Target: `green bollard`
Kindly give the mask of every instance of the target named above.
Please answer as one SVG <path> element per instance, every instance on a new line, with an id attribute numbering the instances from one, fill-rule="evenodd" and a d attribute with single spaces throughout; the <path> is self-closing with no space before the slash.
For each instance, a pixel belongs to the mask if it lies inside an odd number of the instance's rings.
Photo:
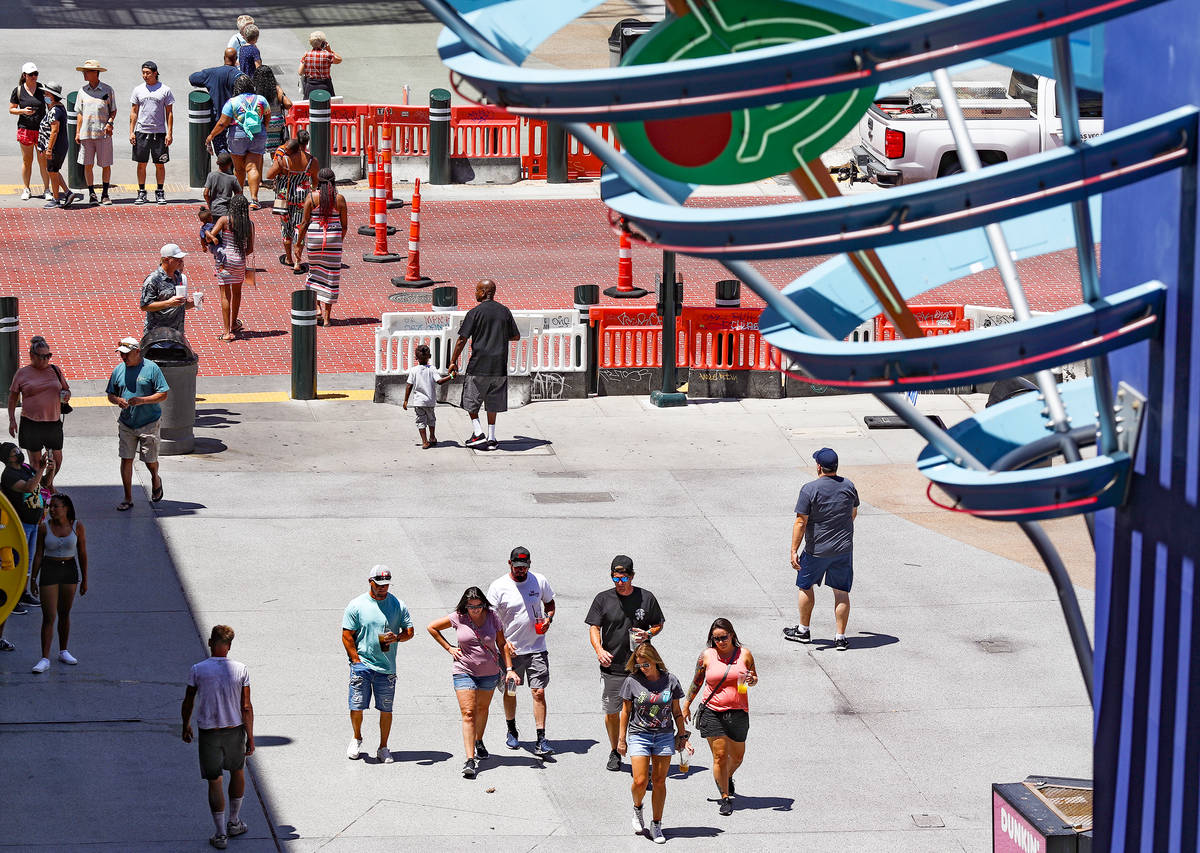
<path id="1" fill-rule="evenodd" d="M 210 154 L 206 144 L 206 139 L 212 127 L 212 100 L 207 91 L 197 90 L 189 93 L 188 100 L 189 146 L 189 185 L 193 188 L 199 188 L 204 186 L 211 168 Z"/>
<path id="2" fill-rule="evenodd" d="M 307 289 L 292 291 L 291 312 L 292 334 L 291 361 L 291 398 L 298 400 L 312 400 L 317 398 L 317 362 L 316 319 L 318 315 L 315 292 Z"/>
<path id="3" fill-rule="evenodd" d="M 662 321 L 662 389 L 651 391 L 651 403 L 659 408 L 687 406 L 687 395 L 677 390 L 677 318 L 682 307 L 682 284 L 676 282 L 676 257 L 673 251 L 663 251 L 663 262 L 660 311 Z"/>
<path id="4" fill-rule="evenodd" d="M 598 285 L 576 285 L 574 289 L 574 306 L 579 312 L 581 321 L 586 325 L 586 340 L 581 342 L 586 358 L 585 371 L 586 393 L 593 394 L 598 393 L 598 363 L 599 359 L 598 334 L 598 326 L 590 320 L 590 307 L 599 304 L 600 289 Z M 576 351 L 576 367 L 580 366 L 580 353 Z"/>
<path id="5" fill-rule="evenodd" d="M 568 183 L 567 156 L 568 146 L 566 129 L 562 124 L 555 122 L 550 122 L 547 127 L 546 148 L 547 182 L 553 184 Z"/>
<path id="6" fill-rule="evenodd" d="M 82 165 L 79 162 L 79 145 L 76 141 L 77 117 L 75 107 L 79 91 L 70 91 L 66 97 L 66 106 L 68 118 L 67 129 L 68 134 L 67 179 L 68 187 L 72 189 L 82 189 L 85 185 L 85 179 Z"/>
<path id="7" fill-rule="evenodd" d="M 331 157 L 331 115 L 330 94 L 321 88 L 310 92 L 309 102 L 310 136 L 310 152 L 317 160 L 321 168 L 332 168 Z"/>
<path id="8" fill-rule="evenodd" d="M 4 383 L 3 387 L 8 388 L 11 384 L 14 375 L 20 366 L 20 330 L 18 308 L 18 299 L 14 297 L 0 297 L 0 380 Z"/>
<path id="9" fill-rule="evenodd" d="M 435 185 L 447 185 L 452 183 L 450 161 L 450 124 L 451 116 L 449 91 L 439 88 L 430 91 L 429 124 L 429 183 Z"/>

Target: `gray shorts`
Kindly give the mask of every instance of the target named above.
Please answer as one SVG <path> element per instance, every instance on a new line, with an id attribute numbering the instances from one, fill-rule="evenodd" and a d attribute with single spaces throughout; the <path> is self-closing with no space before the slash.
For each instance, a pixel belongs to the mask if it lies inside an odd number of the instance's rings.
<path id="1" fill-rule="evenodd" d="M 623 703 L 621 696 L 621 689 L 627 677 L 625 674 L 602 672 L 602 713 L 607 714 L 616 714 L 621 711 Z"/>
<path id="2" fill-rule="evenodd" d="M 79 164 L 89 166 L 111 167 L 114 161 L 112 136 L 102 136 L 95 139 L 86 138 L 81 140 L 77 159 Z"/>
<path id="3" fill-rule="evenodd" d="M 462 409 L 469 413 L 478 412 L 482 403 L 489 413 L 507 412 L 508 376 L 490 376 L 484 375 L 476 376 L 468 374 L 464 379 L 462 398 Z"/>
<path id="4" fill-rule="evenodd" d="M 141 460 L 145 463 L 154 463 L 158 461 L 158 454 L 160 438 L 160 428 L 161 420 L 157 420 L 149 424 L 136 428 L 131 428 L 118 421 L 119 435 L 119 458 L 124 459 L 133 459 L 140 455 Z"/>
<path id="5" fill-rule="evenodd" d="M 209 780 L 221 778 L 223 771 L 235 771 L 243 769 L 245 763 L 246 741 L 245 726 L 236 727 L 217 729 L 200 729 L 198 733 L 199 759 L 202 778 Z"/>
<path id="6" fill-rule="evenodd" d="M 436 408 L 433 406 L 414 406 L 413 409 L 415 414 L 416 426 L 420 429 L 436 426 Z"/>
<path id="7" fill-rule="evenodd" d="M 513 655 L 513 669 L 521 678 L 523 683 L 532 688 L 542 689 L 549 685 L 549 675 L 548 650 L 517 655 Z"/>

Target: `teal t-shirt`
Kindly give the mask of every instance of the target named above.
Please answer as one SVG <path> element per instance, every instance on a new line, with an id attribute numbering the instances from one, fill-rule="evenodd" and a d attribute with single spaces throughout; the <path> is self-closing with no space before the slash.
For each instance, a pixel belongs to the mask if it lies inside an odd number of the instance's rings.
<path id="1" fill-rule="evenodd" d="M 143 358 L 137 366 L 128 366 L 123 363 L 115 367 L 105 392 L 127 399 L 147 396 L 164 391 L 169 391 L 169 387 L 161 370 L 158 365 Z M 161 406 L 155 403 L 138 405 L 121 410 L 118 418 L 120 422 L 131 428 L 139 428 L 160 419 L 162 413 Z"/>
<path id="2" fill-rule="evenodd" d="M 395 659 L 396 643 L 391 644 L 385 653 L 378 642 L 378 634 L 390 632 L 400 633 L 414 626 L 409 611 L 403 602 L 390 594 L 382 601 L 375 600 L 368 592 L 351 601 L 346 608 L 343 619 L 343 629 L 355 632 L 357 652 L 362 662 L 375 671 L 390 674 L 395 674 Z"/>

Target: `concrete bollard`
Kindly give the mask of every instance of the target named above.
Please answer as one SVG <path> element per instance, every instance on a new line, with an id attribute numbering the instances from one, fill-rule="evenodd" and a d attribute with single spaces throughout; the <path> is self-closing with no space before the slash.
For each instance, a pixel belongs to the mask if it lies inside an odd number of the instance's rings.
<path id="1" fill-rule="evenodd" d="M 204 186 L 211 168 L 211 161 L 206 142 L 207 137 L 212 128 L 212 99 L 207 91 L 197 90 L 189 93 L 188 100 L 189 154 L 189 187 L 200 188 Z"/>
<path id="2" fill-rule="evenodd" d="M 69 188 L 74 189 L 82 189 L 85 185 L 83 168 L 79 161 L 79 145 L 76 141 L 77 115 L 75 107 L 79 91 L 70 91 L 66 97 L 68 145 L 66 180 Z"/>
<path id="3" fill-rule="evenodd" d="M 728 307 L 737 308 L 741 307 L 741 300 L 740 295 L 741 281 L 734 279 L 730 280 L 720 280 L 715 283 L 715 307 Z"/>
<path id="4" fill-rule="evenodd" d="M 547 182 L 555 184 L 568 182 L 567 158 L 568 143 L 566 129 L 561 123 L 550 122 L 547 127 L 546 148 Z"/>
<path id="5" fill-rule="evenodd" d="M 600 289 L 598 285 L 579 285 L 574 287 L 574 306 L 580 313 L 581 321 L 587 326 L 585 346 L 587 362 L 585 369 L 585 393 L 598 393 L 598 363 L 599 359 L 598 346 L 598 326 L 590 321 L 590 307 L 599 304 Z"/>
<path id="6" fill-rule="evenodd" d="M 321 88 L 311 92 L 309 98 L 310 142 L 310 152 L 318 161 L 320 168 L 332 168 L 331 159 L 331 117 L 330 94 Z"/>
<path id="7" fill-rule="evenodd" d="M 291 313 L 292 332 L 291 363 L 291 398 L 298 400 L 312 400 L 317 398 L 317 360 L 316 319 L 318 315 L 315 292 L 303 288 L 292 292 Z"/>
<path id="8" fill-rule="evenodd" d="M 429 184 L 445 185 L 452 183 L 450 163 L 450 92 L 444 89 L 437 88 L 430 91 L 429 122 Z"/>
<path id="9" fill-rule="evenodd" d="M 5 389 L 10 386 L 14 375 L 20 366 L 20 332 L 18 299 L 14 297 L 0 297 L 0 381 Z"/>

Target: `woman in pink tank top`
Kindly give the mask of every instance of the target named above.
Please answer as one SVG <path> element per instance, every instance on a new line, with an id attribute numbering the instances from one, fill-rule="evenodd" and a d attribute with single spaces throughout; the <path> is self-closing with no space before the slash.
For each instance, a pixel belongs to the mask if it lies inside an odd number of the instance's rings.
<path id="1" fill-rule="evenodd" d="M 724 816 L 732 814 L 732 797 L 735 792 L 733 775 L 743 762 L 749 725 L 748 706 L 748 688 L 759 683 L 753 656 L 748 648 L 741 645 L 729 619 L 717 618 L 710 627 L 706 647 L 698 658 L 695 674 L 682 709 L 685 716 L 690 716 L 690 707 L 694 698 L 700 693 L 702 708 L 697 722 L 700 733 L 708 741 L 713 757 L 713 776 L 720 795 L 719 813 Z"/>

